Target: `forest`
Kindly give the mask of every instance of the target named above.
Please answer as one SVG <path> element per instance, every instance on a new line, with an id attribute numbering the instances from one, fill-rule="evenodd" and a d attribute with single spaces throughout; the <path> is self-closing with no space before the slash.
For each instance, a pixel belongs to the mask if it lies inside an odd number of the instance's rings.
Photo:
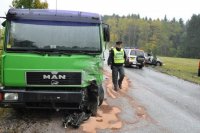
<path id="1" fill-rule="evenodd" d="M 144 17 L 146 18 L 140 18 L 140 15 L 133 14 L 125 16 L 121 16 L 114 14 L 110 16 L 107 15 L 103 16 L 104 22 L 110 25 L 111 37 L 111 41 L 110 46 L 114 45 L 116 40 L 120 40 L 124 42 L 124 47 L 131 47 L 143 49 L 147 52 L 151 52 L 157 55 L 164 56 L 178 57 L 193 58 L 200 58 L 200 15 L 193 15 L 189 21 L 185 22 L 181 19 L 177 20 L 174 17 L 172 20 L 168 20 L 166 14 L 162 20 L 158 19 L 154 20 L 150 18 Z"/>

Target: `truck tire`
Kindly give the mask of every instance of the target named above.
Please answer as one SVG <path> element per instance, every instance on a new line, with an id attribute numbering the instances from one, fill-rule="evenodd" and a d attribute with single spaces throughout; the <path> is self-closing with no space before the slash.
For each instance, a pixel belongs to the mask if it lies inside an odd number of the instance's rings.
<path id="1" fill-rule="evenodd" d="M 99 88 L 99 106 L 102 105 L 104 98 L 104 90 L 102 86 L 102 84 Z"/>
<path id="2" fill-rule="evenodd" d="M 93 97 L 93 101 L 94 100 L 90 106 L 91 110 L 91 112 L 92 116 L 96 116 L 97 114 L 98 106 L 102 105 L 104 98 L 104 91 L 102 85 L 99 86 L 98 94 L 97 98 Z"/>
<path id="3" fill-rule="evenodd" d="M 99 87 L 97 86 L 93 86 L 89 89 L 88 90 L 88 100 L 87 111 L 89 114 L 90 112 L 92 116 L 96 116 L 99 102 Z"/>
<path id="4" fill-rule="evenodd" d="M 97 103 L 93 103 L 90 108 L 91 108 L 91 114 L 92 116 L 96 116 L 97 115 L 98 103 L 96 102 Z"/>

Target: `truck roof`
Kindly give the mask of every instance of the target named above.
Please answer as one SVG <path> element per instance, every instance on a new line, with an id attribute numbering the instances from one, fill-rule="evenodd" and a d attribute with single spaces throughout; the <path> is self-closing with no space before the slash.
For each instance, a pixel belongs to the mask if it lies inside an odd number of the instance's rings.
<path id="1" fill-rule="evenodd" d="M 7 20 L 17 20 L 21 19 L 30 20 L 38 20 L 55 21 L 60 21 L 73 22 L 77 22 L 94 23 L 100 23 L 102 22 L 101 17 L 99 14 L 95 13 L 84 12 L 78 11 L 59 10 L 39 9 L 9 9 L 7 14 L 6 17 Z"/>

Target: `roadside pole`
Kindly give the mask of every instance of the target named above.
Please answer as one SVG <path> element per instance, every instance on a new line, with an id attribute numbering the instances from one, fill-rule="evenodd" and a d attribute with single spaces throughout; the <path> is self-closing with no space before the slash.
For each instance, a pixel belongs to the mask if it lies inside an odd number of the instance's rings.
<path id="1" fill-rule="evenodd" d="M 200 76 L 200 60 L 199 62 L 198 73 L 199 78 Z"/>

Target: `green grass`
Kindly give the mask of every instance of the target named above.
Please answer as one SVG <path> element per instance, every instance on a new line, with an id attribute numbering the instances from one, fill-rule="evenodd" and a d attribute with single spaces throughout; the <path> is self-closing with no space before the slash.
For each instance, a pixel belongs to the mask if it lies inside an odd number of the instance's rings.
<path id="1" fill-rule="evenodd" d="M 200 59 L 194 59 L 182 58 L 166 57 L 159 57 L 164 63 L 165 64 L 161 67 L 156 67 L 156 69 L 164 73 L 175 76 L 182 79 L 199 84 L 200 84 L 200 77 L 198 77 L 198 68 Z"/>

